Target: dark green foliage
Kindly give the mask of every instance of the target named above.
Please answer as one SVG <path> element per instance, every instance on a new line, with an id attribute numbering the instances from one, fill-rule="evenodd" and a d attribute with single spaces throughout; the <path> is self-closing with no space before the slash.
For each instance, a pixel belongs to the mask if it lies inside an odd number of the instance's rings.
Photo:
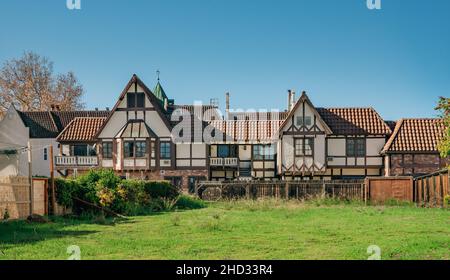
<path id="1" fill-rule="evenodd" d="M 204 201 L 194 197 L 186 195 L 180 195 L 175 205 L 176 208 L 179 209 L 189 210 L 193 209 L 197 209 L 206 208 L 207 205 L 206 204 Z"/>
<path id="2" fill-rule="evenodd" d="M 163 198 L 174 199 L 179 196 L 179 192 L 177 188 L 166 181 L 154 181 L 150 182 L 145 182 L 145 192 L 152 198 Z"/>
<path id="3" fill-rule="evenodd" d="M 122 180 L 110 170 L 92 170 L 86 174 L 75 179 L 56 179 L 56 192 L 58 204 L 72 208 L 73 212 L 78 215 L 98 215 L 99 210 L 88 206 L 73 199 L 76 198 L 103 207 L 105 207 L 117 213 L 127 215 L 142 215 L 157 211 L 168 211 L 175 207 L 179 194 L 178 189 L 169 183 L 164 181 L 158 182 L 152 182 L 137 180 Z M 189 202 L 184 198 L 180 204 L 182 208 L 189 209 Z M 197 204 L 197 209 L 199 202 L 192 203 L 192 205 Z"/>

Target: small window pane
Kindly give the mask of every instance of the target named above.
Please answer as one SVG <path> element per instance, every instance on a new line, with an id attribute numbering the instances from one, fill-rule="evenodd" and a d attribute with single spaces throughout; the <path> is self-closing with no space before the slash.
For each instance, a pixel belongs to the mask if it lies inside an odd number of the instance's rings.
<path id="1" fill-rule="evenodd" d="M 311 116 L 305 116 L 305 125 L 307 126 L 311 126 L 312 122 L 311 120 Z"/>
<path id="2" fill-rule="evenodd" d="M 47 161 L 48 157 L 47 150 L 47 148 L 44 148 L 43 153 L 44 161 Z"/>
<path id="3" fill-rule="evenodd" d="M 140 141 L 135 143 L 136 147 L 136 157 L 140 158 L 145 157 L 146 151 L 146 142 Z"/>
<path id="4" fill-rule="evenodd" d="M 253 159 L 256 160 L 262 160 L 264 159 L 264 155 L 263 146 L 261 145 L 254 145 L 253 148 Z"/>
<path id="5" fill-rule="evenodd" d="M 298 126 L 302 126 L 303 124 L 303 117 L 301 116 L 297 116 L 296 119 L 296 125 Z"/>
<path id="6" fill-rule="evenodd" d="M 347 156 L 354 157 L 355 155 L 355 140 L 353 139 L 347 139 L 347 143 L 346 148 L 347 152 Z"/>
<path id="7" fill-rule="evenodd" d="M 365 156 L 366 152 L 365 141 L 365 139 L 357 139 L 356 144 L 356 155 L 360 157 Z"/>
<path id="8" fill-rule="evenodd" d="M 230 152 L 229 147 L 228 145 L 219 145 L 218 148 L 218 157 L 221 158 L 225 158 L 230 156 Z"/>
<path id="9" fill-rule="evenodd" d="M 314 155 L 313 154 L 313 140 L 311 139 L 305 139 L 305 147 L 304 145 L 305 151 L 305 155 L 310 156 Z"/>
<path id="10" fill-rule="evenodd" d="M 102 152 L 103 158 L 108 159 L 112 158 L 112 142 L 105 142 L 103 143 Z"/>
<path id="11" fill-rule="evenodd" d="M 125 142 L 124 145 L 124 156 L 125 158 L 129 158 L 134 157 L 134 142 Z"/>
<path id="12" fill-rule="evenodd" d="M 87 145 L 74 145 L 73 148 L 73 156 L 87 156 Z"/>
<path id="13" fill-rule="evenodd" d="M 135 94 L 137 95 L 137 107 L 140 108 L 144 108 L 145 106 L 145 98 L 144 93 L 139 93 Z"/>
<path id="14" fill-rule="evenodd" d="M 303 139 L 295 139 L 295 155 L 303 155 Z"/>
<path id="15" fill-rule="evenodd" d="M 163 159 L 170 159 L 171 157 L 171 146 L 169 142 L 162 142 L 160 145 L 160 158 Z"/>
<path id="16" fill-rule="evenodd" d="M 130 108 L 135 108 L 136 106 L 136 97 L 135 93 L 128 93 L 127 96 L 127 107 Z"/>

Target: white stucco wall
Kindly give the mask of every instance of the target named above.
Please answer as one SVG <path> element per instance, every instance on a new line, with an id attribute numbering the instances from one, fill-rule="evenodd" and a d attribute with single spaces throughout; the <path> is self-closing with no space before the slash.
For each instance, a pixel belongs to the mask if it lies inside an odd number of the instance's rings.
<path id="1" fill-rule="evenodd" d="M 11 149 L 17 149 L 27 147 L 29 138 L 29 130 L 23 123 L 19 115 L 15 109 L 12 106 L 8 111 L 6 115 L 0 123 L 0 149 L 10 150 Z M 28 176 L 28 156 L 26 152 L 20 154 L 7 156 L 8 155 L 0 155 L 0 176 L 14 176 L 18 175 L 23 176 Z"/>

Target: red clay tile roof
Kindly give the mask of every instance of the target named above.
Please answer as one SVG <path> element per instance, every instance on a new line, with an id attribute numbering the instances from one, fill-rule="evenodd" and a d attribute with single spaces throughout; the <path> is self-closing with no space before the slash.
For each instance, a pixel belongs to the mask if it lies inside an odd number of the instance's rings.
<path id="1" fill-rule="evenodd" d="M 210 122 L 211 126 L 223 132 L 224 136 L 227 141 L 237 142 L 256 143 L 272 143 L 278 139 L 278 134 L 279 128 L 283 121 L 284 120 L 273 121 L 275 120 L 259 120 L 261 121 L 253 120 L 236 120 L 238 121 L 230 120 L 219 120 Z"/>
<path id="2" fill-rule="evenodd" d="M 445 135 L 445 127 L 443 119 L 403 119 L 398 121 L 392 135 L 386 144 L 383 150 L 384 153 L 407 152 L 438 152 L 437 146 L 439 142 Z"/>
<path id="3" fill-rule="evenodd" d="M 373 108 L 317 108 L 318 113 L 331 129 L 334 135 L 390 135 L 392 132 L 390 128 Z"/>
<path id="4" fill-rule="evenodd" d="M 108 111 L 99 111 L 93 110 L 91 111 L 52 111 L 51 113 L 60 132 L 74 119 L 78 117 L 108 117 L 108 115 L 112 112 Z"/>
<path id="5" fill-rule="evenodd" d="M 73 119 L 69 125 L 65 128 L 57 138 L 57 142 L 88 142 L 95 141 L 95 136 L 97 132 L 106 120 L 106 117 L 78 117 Z"/>

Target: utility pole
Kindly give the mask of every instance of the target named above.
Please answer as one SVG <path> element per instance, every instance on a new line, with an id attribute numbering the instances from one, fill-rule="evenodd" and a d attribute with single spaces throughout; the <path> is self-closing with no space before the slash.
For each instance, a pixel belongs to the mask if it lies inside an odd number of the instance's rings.
<path id="1" fill-rule="evenodd" d="M 50 148 L 50 171 L 51 181 L 52 199 L 52 214 L 55 215 L 56 205 L 55 185 L 54 178 L 54 164 L 53 145 L 51 145 Z"/>
<path id="2" fill-rule="evenodd" d="M 34 203 L 34 192 L 32 176 L 32 150 L 31 141 L 28 141 L 28 165 L 28 169 L 29 175 L 28 173 L 29 181 L 29 188 L 30 196 L 29 194 L 30 202 L 30 215 L 34 214 L 33 213 Z"/>

